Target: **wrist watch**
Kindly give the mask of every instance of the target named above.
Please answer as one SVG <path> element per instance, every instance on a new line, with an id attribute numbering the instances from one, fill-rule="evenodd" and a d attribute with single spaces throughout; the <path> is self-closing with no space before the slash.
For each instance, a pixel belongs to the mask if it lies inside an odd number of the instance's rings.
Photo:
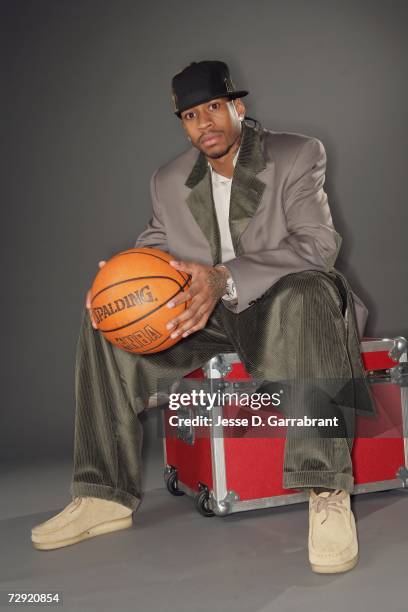
<path id="1" fill-rule="evenodd" d="M 238 300 L 237 292 L 235 283 L 230 273 L 226 282 L 226 293 L 220 298 L 230 303 L 237 304 Z M 228 268 L 222 264 L 217 264 L 214 268 L 224 268 L 229 272 Z"/>

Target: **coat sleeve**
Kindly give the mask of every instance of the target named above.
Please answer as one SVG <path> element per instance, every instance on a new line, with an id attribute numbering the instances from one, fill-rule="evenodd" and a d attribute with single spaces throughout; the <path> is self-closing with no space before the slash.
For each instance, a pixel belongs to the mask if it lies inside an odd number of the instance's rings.
<path id="1" fill-rule="evenodd" d="M 224 263 L 228 268 L 236 285 L 238 302 L 235 306 L 224 304 L 231 312 L 239 313 L 249 306 L 284 275 L 311 269 L 326 271 L 333 267 L 342 242 L 341 236 L 334 229 L 326 193 L 323 188 L 325 180 L 326 156 L 323 144 L 317 138 L 308 138 L 301 146 L 289 171 L 283 187 L 282 204 L 286 220 L 288 234 L 275 249 L 266 249 L 251 253 L 246 253 Z"/>
<path id="2" fill-rule="evenodd" d="M 135 248 L 140 248 L 147 247 L 156 248 L 168 252 L 167 237 L 165 228 L 160 209 L 156 186 L 156 178 L 158 170 L 156 170 L 153 174 L 150 181 L 150 191 L 153 213 L 146 227 L 138 237 L 135 244 Z"/>

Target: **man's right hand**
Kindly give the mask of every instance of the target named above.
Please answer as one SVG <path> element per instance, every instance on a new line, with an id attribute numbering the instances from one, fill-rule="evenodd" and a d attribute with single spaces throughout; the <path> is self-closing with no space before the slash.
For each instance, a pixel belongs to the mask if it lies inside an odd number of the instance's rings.
<path id="1" fill-rule="evenodd" d="M 86 307 L 88 310 L 92 325 L 93 329 L 97 329 L 97 326 L 95 321 L 93 317 L 91 306 L 91 289 L 89 289 L 86 295 Z M 98 262 L 99 268 L 101 268 L 106 264 L 106 260 L 102 260 Z"/>

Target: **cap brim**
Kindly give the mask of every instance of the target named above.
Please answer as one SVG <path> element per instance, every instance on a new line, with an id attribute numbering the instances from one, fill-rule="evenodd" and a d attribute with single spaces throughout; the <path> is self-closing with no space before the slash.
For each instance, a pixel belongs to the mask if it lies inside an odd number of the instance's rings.
<path id="1" fill-rule="evenodd" d="M 231 92 L 227 93 L 223 92 L 218 95 L 211 95 L 211 97 L 205 97 L 201 99 L 196 100 L 194 103 L 184 107 L 174 113 L 180 118 L 182 112 L 200 104 L 207 102 L 214 99 L 223 97 L 227 97 L 232 100 L 233 99 L 240 98 L 246 96 L 249 92 L 246 90 L 238 90 L 240 91 Z"/>

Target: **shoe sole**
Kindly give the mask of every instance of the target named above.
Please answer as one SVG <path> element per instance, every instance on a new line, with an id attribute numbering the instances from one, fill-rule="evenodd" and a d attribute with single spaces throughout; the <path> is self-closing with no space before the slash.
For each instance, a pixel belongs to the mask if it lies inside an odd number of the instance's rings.
<path id="1" fill-rule="evenodd" d="M 316 573 L 335 573 L 344 572 L 349 570 L 355 567 L 358 561 L 358 555 L 352 559 L 344 563 L 336 565 L 322 565 L 310 564 L 312 569 Z"/>
<path id="2" fill-rule="evenodd" d="M 37 542 L 32 539 L 32 543 L 35 548 L 41 550 L 47 550 L 64 547 L 97 536 L 113 532 L 133 526 L 132 525 L 132 515 L 112 521 L 102 523 L 96 526 L 90 528 L 78 535 L 67 539 L 54 542 Z"/>

